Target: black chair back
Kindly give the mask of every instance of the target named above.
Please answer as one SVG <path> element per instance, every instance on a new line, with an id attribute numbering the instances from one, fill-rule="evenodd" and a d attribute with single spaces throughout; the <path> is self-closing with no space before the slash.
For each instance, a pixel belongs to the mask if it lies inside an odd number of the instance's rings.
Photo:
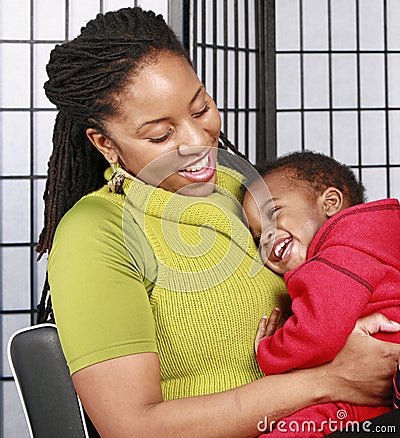
<path id="1" fill-rule="evenodd" d="M 42 324 L 26 328 L 18 331 L 11 336 L 8 345 L 8 357 L 10 365 L 21 400 L 31 436 L 35 438 L 92 438 L 99 436 L 92 425 L 87 423 L 80 401 L 75 392 L 64 355 L 61 348 L 56 326 L 52 324 Z"/>

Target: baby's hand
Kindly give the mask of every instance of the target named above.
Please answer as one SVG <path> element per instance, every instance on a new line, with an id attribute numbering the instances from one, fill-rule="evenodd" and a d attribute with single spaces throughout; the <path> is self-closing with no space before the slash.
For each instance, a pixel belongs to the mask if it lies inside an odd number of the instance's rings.
<path id="1" fill-rule="evenodd" d="M 255 353 L 257 354 L 259 343 L 264 339 L 269 336 L 273 335 L 278 328 L 282 327 L 285 320 L 282 316 L 280 319 L 280 308 L 274 308 L 269 317 L 265 316 L 262 317 L 259 323 L 258 328 L 255 339 Z"/>

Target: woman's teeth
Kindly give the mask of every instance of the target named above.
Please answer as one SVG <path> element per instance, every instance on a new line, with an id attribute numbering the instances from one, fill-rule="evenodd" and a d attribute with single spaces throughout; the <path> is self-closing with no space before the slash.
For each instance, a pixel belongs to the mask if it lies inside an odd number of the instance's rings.
<path id="1" fill-rule="evenodd" d="M 193 172 L 195 171 L 198 171 L 204 167 L 208 167 L 209 160 L 209 156 L 208 155 L 194 165 L 188 167 L 183 170 Z"/>

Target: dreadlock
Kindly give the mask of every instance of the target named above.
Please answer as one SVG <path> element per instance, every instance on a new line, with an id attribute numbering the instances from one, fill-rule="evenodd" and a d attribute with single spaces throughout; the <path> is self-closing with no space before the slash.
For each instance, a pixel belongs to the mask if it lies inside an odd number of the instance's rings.
<path id="1" fill-rule="evenodd" d="M 257 169 L 262 176 L 277 170 L 288 170 L 293 172 L 296 179 L 309 183 L 316 193 L 322 193 L 327 187 L 335 187 L 343 193 L 350 206 L 360 204 L 365 202 L 365 189 L 362 183 L 356 179 L 355 175 L 351 168 L 324 154 L 306 150 L 301 152 L 294 152 L 282 156 L 273 161 L 260 164 Z"/>
<path id="2" fill-rule="evenodd" d="M 62 216 L 83 196 L 101 187 L 104 183 L 104 170 L 109 166 L 105 159 L 90 142 L 86 135 L 86 128 L 94 128 L 107 136 L 104 124 L 106 118 L 118 114 L 117 94 L 124 90 L 132 76 L 144 62 L 163 51 L 168 51 L 182 57 L 190 63 L 189 57 L 176 36 L 164 21 L 161 15 L 135 7 L 98 15 L 83 28 L 80 35 L 72 41 L 56 46 L 51 53 L 50 60 L 47 66 L 48 80 L 44 86 L 47 97 L 59 110 L 55 123 L 53 137 L 53 151 L 48 164 L 48 176 L 43 198 L 45 203 L 44 226 L 39 238 L 37 249 L 40 258 L 51 249 L 55 230 Z M 38 307 L 38 323 L 53 319 L 49 285 L 47 275 Z"/>

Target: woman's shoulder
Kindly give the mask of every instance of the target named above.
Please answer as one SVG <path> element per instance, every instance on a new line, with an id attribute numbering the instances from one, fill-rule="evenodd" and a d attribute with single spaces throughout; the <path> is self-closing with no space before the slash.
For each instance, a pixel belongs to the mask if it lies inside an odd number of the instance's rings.
<path id="1" fill-rule="evenodd" d="M 119 247 L 124 246 L 123 228 L 122 230 L 123 203 L 108 196 L 103 188 L 97 191 L 85 196 L 75 203 L 71 209 L 67 211 L 58 224 L 53 241 L 52 253 L 65 247 L 86 248 L 94 249 L 103 246 L 117 245 Z"/>
<path id="2" fill-rule="evenodd" d="M 122 195 L 110 194 L 109 195 L 107 186 L 102 188 L 83 197 L 77 202 L 73 206 L 63 217 L 61 220 L 58 228 L 72 228 L 76 227 L 78 228 L 96 225 L 105 221 L 114 223 L 116 225 L 120 224 L 122 220 L 122 213 L 124 202 L 124 198 Z"/>
<path id="3" fill-rule="evenodd" d="M 142 229 L 136 221 L 134 215 L 129 215 L 129 231 L 123 225 L 127 213 L 124 213 L 125 195 L 110 193 L 107 186 L 80 199 L 64 216 L 57 227 L 49 260 L 53 260 L 56 256 L 66 257 L 66 253 L 71 256 L 78 251 L 86 252 L 90 251 L 92 255 L 96 254 L 109 257 L 111 254 L 117 258 L 123 257 L 132 262 L 140 272 L 144 272 L 152 278 L 156 269 L 153 253 Z"/>

